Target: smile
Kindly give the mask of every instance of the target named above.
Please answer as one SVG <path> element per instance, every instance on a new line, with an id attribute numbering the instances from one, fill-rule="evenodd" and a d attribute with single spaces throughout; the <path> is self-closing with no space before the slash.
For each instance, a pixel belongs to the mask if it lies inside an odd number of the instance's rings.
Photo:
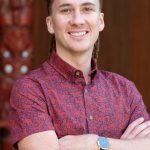
<path id="1" fill-rule="evenodd" d="M 69 32 L 70 35 L 78 37 L 86 35 L 88 32 L 84 31 L 80 32 Z"/>

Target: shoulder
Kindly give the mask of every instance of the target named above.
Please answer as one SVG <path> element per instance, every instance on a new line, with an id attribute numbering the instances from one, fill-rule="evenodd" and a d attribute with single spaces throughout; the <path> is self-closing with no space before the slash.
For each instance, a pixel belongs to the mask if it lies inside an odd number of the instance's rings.
<path id="1" fill-rule="evenodd" d="M 131 94 L 132 92 L 136 93 L 139 93 L 136 88 L 134 83 L 125 77 L 116 73 L 111 72 L 102 70 L 101 69 L 98 73 L 99 80 L 103 81 L 101 82 L 103 83 L 109 88 L 112 90 L 119 92 L 119 93 L 122 92 L 128 94 L 126 93 Z"/>
<path id="2" fill-rule="evenodd" d="M 36 103 L 41 104 L 38 106 L 44 105 L 45 100 L 45 96 L 43 90 L 43 88 L 41 82 L 47 76 L 45 71 L 44 70 L 42 66 L 38 67 L 40 68 L 31 71 L 26 75 L 23 76 L 16 81 L 12 89 L 10 99 L 10 103 L 11 107 L 16 107 L 16 106 L 21 109 L 26 107 L 27 108 L 34 105 Z"/>
<path id="3" fill-rule="evenodd" d="M 17 92 L 17 94 L 21 93 L 22 94 L 26 94 L 33 93 L 38 94 L 42 93 L 42 81 L 46 80 L 46 79 L 48 75 L 47 71 L 45 70 L 43 66 L 45 66 L 46 62 L 44 62 L 40 67 L 31 71 L 27 74 L 16 80 L 16 81 L 12 89 L 12 92 L 11 92 L 14 96 Z"/>
<path id="4" fill-rule="evenodd" d="M 122 84 L 132 84 L 134 83 L 125 77 L 116 73 L 102 70 L 101 70 L 99 71 L 98 72 L 99 76 L 102 78 L 104 79 L 102 80 L 105 80 L 109 82 L 111 82 L 117 84 L 117 83 Z"/>
<path id="5" fill-rule="evenodd" d="M 35 69 L 30 71 L 29 73 L 16 80 L 15 85 L 15 86 L 19 86 L 20 87 L 24 85 L 24 86 L 28 86 L 32 87 L 30 86 L 35 86 L 39 84 L 42 84 L 40 83 L 44 81 L 46 82 L 50 76 L 50 70 L 52 70 L 51 66 L 47 63 L 47 62 L 46 60 L 42 65 Z"/>

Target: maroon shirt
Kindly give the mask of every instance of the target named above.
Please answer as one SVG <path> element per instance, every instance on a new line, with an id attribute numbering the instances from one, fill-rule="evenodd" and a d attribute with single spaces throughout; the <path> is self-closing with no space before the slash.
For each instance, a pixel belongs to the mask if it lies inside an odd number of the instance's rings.
<path id="1" fill-rule="evenodd" d="M 92 70 L 90 74 L 92 80 L 90 84 L 86 85 L 82 72 L 74 68 L 65 62 L 55 53 L 53 53 L 50 59 L 43 63 L 43 64 L 39 69 L 32 71 L 29 75 L 25 76 L 17 81 L 13 89 L 10 101 L 11 107 L 11 111 L 10 116 L 11 122 L 12 142 L 15 143 L 25 137 L 34 133 L 50 130 L 55 130 L 56 134 L 60 138 L 66 135 L 78 135 L 92 133 L 108 137 L 119 138 L 131 122 L 140 117 L 144 117 L 148 121 L 149 116 L 146 110 L 141 96 L 135 87 L 134 84 L 123 77 L 114 73 L 97 70 L 96 64 L 92 60 Z"/>

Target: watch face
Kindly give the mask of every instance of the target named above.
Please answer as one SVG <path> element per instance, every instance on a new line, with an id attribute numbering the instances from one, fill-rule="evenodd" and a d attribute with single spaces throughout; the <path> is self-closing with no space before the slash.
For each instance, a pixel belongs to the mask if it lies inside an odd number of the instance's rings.
<path id="1" fill-rule="evenodd" d="M 108 150 L 109 148 L 109 142 L 107 138 L 103 137 L 99 137 L 99 141 L 100 147 L 101 150 Z"/>

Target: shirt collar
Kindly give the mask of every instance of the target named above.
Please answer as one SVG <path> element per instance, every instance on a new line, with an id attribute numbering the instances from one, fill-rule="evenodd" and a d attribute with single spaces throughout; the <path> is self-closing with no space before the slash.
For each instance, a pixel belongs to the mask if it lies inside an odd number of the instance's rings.
<path id="1" fill-rule="evenodd" d="M 79 77 L 83 77 L 83 73 L 79 70 L 75 68 L 60 58 L 54 50 L 53 51 L 49 60 L 48 61 L 49 64 L 62 75 L 67 79 L 74 80 L 75 76 L 77 76 L 77 71 L 78 72 L 80 72 L 79 76 L 78 74 Z M 97 64 L 95 59 L 92 59 L 91 63 L 92 69 L 90 73 L 89 74 L 91 77 L 93 79 L 97 71 Z"/>

